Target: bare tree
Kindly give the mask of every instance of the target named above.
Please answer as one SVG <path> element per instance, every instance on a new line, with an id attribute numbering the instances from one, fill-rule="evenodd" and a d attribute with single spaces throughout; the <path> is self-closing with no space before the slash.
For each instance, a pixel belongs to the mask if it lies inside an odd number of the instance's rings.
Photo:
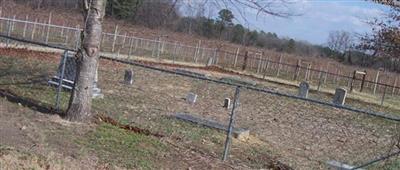
<path id="1" fill-rule="evenodd" d="M 91 116 L 92 90 L 99 58 L 99 54 L 102 28 L 102 23 L 105 12 L 105 7 L 107 3 L 107 0 L 82 0 L 84 12 L 85 24 L 82 35 L 81 46 L 76 54 L 77 70 L 77 75 L 75 81 L 75 85 L 66 115 L 66 118 L 73 121 L 85 121 Z M 259 13 L 283 17 L 291 16 L 290 13 L 283 11 L 274 11 L 273 7 L 276 1 L 283 4 L 288 3 L 286 0 L 269 0 L 263 1 L 243 0 L 215 0 L 216 3 L 222 3 L 226 4 L 229 3 L 236 8 L 240 5 L 253 9 L 258 10 Z M 178 0 L 174 0 L 171 6 L 174 7 L 177 1 Z M 161 1 L 157 1 L 161 5 L 162 5 Z M 162 22 L 157 23 L 162 25 Z M 155 15 L 157 14 L 153 9 Z"/>
<path id="2" fill-rule="evenodd" d="M 99 57 L 100 45 L 102 29 L 102 23 L 105 12 L 106 0 L 83 0 L 82 2 L 85 21 L 83 32 L 81 34 L 81 45 L 76 55 L 77 69 L 77 73 L 75 81 L 75 86 L 73 90 L 68 109 L 66 114 L 66 118 L 72 121 L 84 121 L 91 116 L 92 91 L 94 85 L 95 75 L 98 63 Z"/>
<path id="3" fill-rule="evenodd" d="M 331 31 L 329 34 L 327 42 L 328 47 L 333 50 L 344 53 L 345 52 L 349 50 L 352 46 L 353 45 L 353 41 L 352 37 L 350 33 L 345 31 Z"/>

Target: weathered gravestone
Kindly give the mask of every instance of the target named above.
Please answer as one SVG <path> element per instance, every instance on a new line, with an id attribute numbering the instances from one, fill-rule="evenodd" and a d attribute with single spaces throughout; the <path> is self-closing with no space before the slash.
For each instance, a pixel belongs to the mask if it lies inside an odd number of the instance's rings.
<path id="1" fill-rule="evenodd" d="M 51 85 L 59 86 L 60 79 L 62 74 L 62 71 L 64 63 L 65 62 L 63 79 L 62 83 L 62 87 L 65 89 L 72 90 L 74 85 L 74 82 L 76 74 L 76 64 L 74 56 L 76 54 L 71 52 L 67 52 L 65 53 L 64 53 L 59 64 L 56 76 L 54 76 L 47 82 Z M 65 59 L 64 61 L 64 57 L 66 57 Z"/>
<path id="2" fill-rule="evenodd" d="M 228 109 L 231 108 L 231 100 L 229 98 L 225 98 L 224 100 L 224 104 L 223 107 Z"/>
<path id="3" fill-rule="evenodd" d="M 75 61 L 75 53 L 73 52 L 68 51 L 64 53 L 62 58 L 61 56 L 61 60 L 59 64 L 56 76 L 54 76 L 48 81 L 49 85 L 58 86 L 59 86 L 61 77 L 63 77 L 61 85 L 63 85 L 61 87 L 67 90 L 72 90 L 74 86 L 74 83 L 76 75 L 77 65 Z M 98 77 L 98 73 L 96 69 L 95 78 L 95 79 L 93 83 L 93 93 L 92 98 L 102 98 L 104 94 L 101 94 L 101 89 L 97 87 Z M 62 76 L 63 70 L 63 66 L 64 68 L 64 73 Z M 65 61 L 64 59 L 65 56 Z"/>
<path id="4" fill-rule="evenodd" d="M 196 102 L 197 98 L 197 94 L 191 93 L 192 92 L 188 93 L 188 95 L 186 97 L 186 101 L 190 104 L 194 104 Z"/>
<path id="5" fill-rule="evenodd" d="M 129 85 L 132 85 L 133 83 L 133 73 L 134 75 L 133 70 L 125 70 L 124 80 L 124 84 L 125 83 Z"/>
<path id="6" fill-rule="evenodd" d="M 347 90 L 342 88 L 338 88 L 335 90 L 335 94 L 333 98 L 333 103 L 337 105 L 343 105 L 345 104 L 345 100 L 347 95 Z"/>
<path id="7" fill-rule="evenodd" d="M 299 97 L 307 98 L 308 96 L 310 86 L 309 85 L 307 82 L 301 82 L 299 86 Z"/>

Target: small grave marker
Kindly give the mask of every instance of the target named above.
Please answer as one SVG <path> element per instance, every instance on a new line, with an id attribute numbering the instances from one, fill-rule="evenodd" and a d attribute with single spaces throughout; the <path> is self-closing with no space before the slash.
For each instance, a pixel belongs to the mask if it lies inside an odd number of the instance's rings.
<path id="1" fill-rule="evenodd" d="M 345 104 L 345 100 L 347 95 L 347 90 L 342 88 L 338 88 L 335 90 L 335 94 L 333 98 L 333 103 L 337 105 L 343 105 Z"/>
<path id="2" fill-rule="evenodd" d="M 307 98 L 308 96 L 310 86 L 309 85 L 307 82 L 301 82 L 299 86 L 299 97 Z"/>
<path id="3" fill-rule="evenodd" d="M 224 100 L 224 104 L 223 107 L 229 109 L 231 108 L 231 100 L 229 98 L 225 98 Z"/>
<path id="4" fill-rule="evenodd" d="M 125 83 L 129 85 L 132 85 L 133 83 L 133 73 L 134 75 L 133 70 L 125 70 L 124 80 L 124 84 Z"/>
<path id="5" fill-rule="evenodd" d="M 196 102 L 197 98 L 197 94 L 191 93 L 192 92 L 188 93 L 187 98 L 186 96 L 186 101 L 190 104 L 194 104 Z"/>

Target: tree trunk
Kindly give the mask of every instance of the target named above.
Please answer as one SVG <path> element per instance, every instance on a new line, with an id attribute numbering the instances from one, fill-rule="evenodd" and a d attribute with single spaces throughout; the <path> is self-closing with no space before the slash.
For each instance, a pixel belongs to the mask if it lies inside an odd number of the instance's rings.
<path id="1" fill-rule="evenodd" d="M 66 115 L 66 118 L 72 121 L 84 121 L 88 119 L 91 115 L 91 110 L 92 96 L 96 71 L 98 63 L 99 57 L 100 46 L 102 29 L 102 23 L 105 11 L 106 0 L 83 0 L 84 16 L 85 20 L 85 24 L 84 29 L 81 35 L 81 45 L 76 55 L 77 69 L 77 74 L 75 80 L 75 86 L 71 95 L 72 95 Z"/>

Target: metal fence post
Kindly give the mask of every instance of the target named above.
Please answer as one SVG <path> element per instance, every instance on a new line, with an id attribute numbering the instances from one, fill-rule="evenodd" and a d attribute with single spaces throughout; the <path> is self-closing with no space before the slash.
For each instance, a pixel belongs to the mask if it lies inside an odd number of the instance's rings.
<path id="1" fill-rule="evenodd" d="M 33 40 L 35 35 L 35 31 L 37 22 L 37 18 L 36 18 L 34 23 L 31 35 L 31 40 Z"/>
<path id="2" fill-rule="evenodd" d="M 76 29 L 77 30 L 76 35 L 76 40 L 75 49 L 78 50 L 79 48 L 80 43 L 81 39 L 81 32 L 79 26 L 79 24 Z"/>
<path id="3" fill-rule="evenodd" d="M 233 106 L 231 111 L 229 125 L 227 133 L 227 135 L 225 143 L 224 152 L 222 160 L 224 161 L 226 160 L 229 153 L 230 146 L 231 144 L 232 132 L 235 119 L 235 110 L 237 106 L 238 108 L 239 100 L 240 90 L 240 86 L 237 86 L 236 89 L 235 93 L 234 98 Z"/>
<path id="4" fill-rule="evenodd" d="M 27 24 L 28 19 L 28 15 L 27 14 L 25 18 L 26 20 L 24 25 L 23 34 L 23 38 L 27 37 L 26 36 Z"/>
<path id="5" fill-rule="evenodd" d="M 9 20 L 8 25 L 7 36 L 11 36 L 11 28 L 12 24 L 11 20 Z M 7 48 L 9 46 L 10 40 L 11 39 L 7 39 L 6 44 Z"/>
<path id="6" fill-rule="evenodd" d="M 117 37 L 118 29 L 118 25 L 116 25 L 114 33 L 114 36 L 112 46 L 112 52 L 114 52 L 115 48 L 116 41 Z"/>
<path id="7" fill-rule="evenodd" d="M 234 68 L 236 68 L 238 58 L 240 47 L 238 47 L 236 51 L 234 62 Z"/>
<path id="8" fill-rule="evenodd" d="M 385 85 L 384 89 L 381 100 L 381 106 L 383 106 L 385 97 L 386 96 L 387 86 L 388 85 Z"/>
<path id="9" fill-rule="evenodd" d="M 65 51 L 63 55 L 62 61 L 61 74 L 59 78 L 59 82 L 56 94 L 56 110 L 60 111 L 60 97 L 61 99 L 60 94 L 62 89 L 62 85 L 65 71 L 66 60 L 68 53 L 68 51 Z"/>
<path id="10" fill-rule="evenodd" d="M 177 50 L 177 43 L 175 40 L 174 46 L 174 50 L 172 55 L 173 57 L 173 65 L 175 62 Z"/>
<path id="11" fill-rule="evenodd" d="M 47 31 L 46 36 L 45 43 L 48 44 L 49 38 L 50 27 L 52 15 L 52 13 L 50 12 L 47 26 Z"/>
<path id="12" fill-rule="evenodd" d="M 373 94 L 376 94 L 376 91 L 379 79 L 380 70 L 378 70 L 376 75 L 374 83 Z"/>
<path id="13" fill-rule="evenodd" d="M 276 77 L 279 77 L 281 68 L 282 56 L 280 56 L 279 59 L 278 63 L 278 67 L 276 75 Z"/>
<path id="14" fill-rule="evenodd" d="M 323 75 L 321 74 L 319 74 L 319 80 L 318 84 L 317 91 L 320 91 L 321 86 L 323 82 Z M 325 72 L 325 74 L 326 74 L 326 73 Z"/>

